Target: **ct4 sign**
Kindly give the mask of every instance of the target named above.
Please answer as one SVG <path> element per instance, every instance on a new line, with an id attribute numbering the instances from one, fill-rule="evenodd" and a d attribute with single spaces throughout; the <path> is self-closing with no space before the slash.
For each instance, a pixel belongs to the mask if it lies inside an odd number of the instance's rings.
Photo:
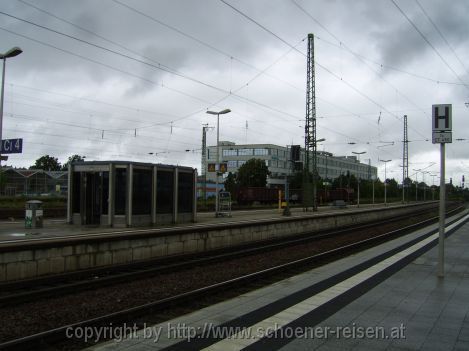
<path id="1" fill-rule="evenodd" d="M 22 153 L 23 140 L 24 139 L 21 138 L 17 139 L 5 139 L 1 141 L 0 149 L 0 153 L 4 154 L 21 153 Z"/>

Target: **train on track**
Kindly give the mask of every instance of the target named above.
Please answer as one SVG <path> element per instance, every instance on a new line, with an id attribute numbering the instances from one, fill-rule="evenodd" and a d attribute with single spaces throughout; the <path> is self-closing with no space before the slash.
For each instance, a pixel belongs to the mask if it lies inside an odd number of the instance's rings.
<path id="1" fill-rule="evenodd" d="M 238 187 L 234 192 L 232 198 L 236 200 L 239 205 L 251 205 L 255 203 L 264 204 L 271 204 L 278 203 L 280 191 L 281 191 L 282 201 L 285 201 L 285 193 L 283 189 L 276 188 L 256 187 Z M 342 200 L 349 204 L 355 203 L 355 194 L 353 189 L 349 188 L 339 188 L 335 189 L 331 189 L 325 190 L 321 189 L 317 191 L 317 204 L 327 204 L 337 200 Z M 301 189 L 291 189 L 289 192 L 289 201 L 291 204 L 302 203 L 303 193 Z"/>

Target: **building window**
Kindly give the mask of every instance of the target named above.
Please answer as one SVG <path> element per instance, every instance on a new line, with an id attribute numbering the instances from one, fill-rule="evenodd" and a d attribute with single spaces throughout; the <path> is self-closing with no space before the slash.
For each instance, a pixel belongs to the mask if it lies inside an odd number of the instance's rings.
<path id="1" fill-rule="evenodd" d="M 230 169 L 237 168 L 237 161 L 235 160 L 230 160 L 226 163 L 228 163 L 228 168 Z"/>
<path id="2" fill-rule="evenodd" d="M 268 168 L 271 163 L 271 161 L 267 160 L 265 160 L 265 163 Z"/>
<path id="3" fill-rule="evenodd" d="M 238 156 L 252 156 L 253 154 L 253 149 L 239 149 L 238 152 Z"/>
<path id="4" fill-rule="evenodd" d="M 238 161 L 238 167 L 240 167 L 246 163 L 246 161 Z"/>
<path id="5" fill-rule="evenodd" d="M 273 167 L 277 167 L 278 165 L 278 164 L 277 160 L 271 160 L 270 162 L 270 166 Z"/>
<path id="6" fill-rule="evenodd" d="M 268 155 L 268 149 L 262 148 L 258 149 L 254 149 L 254 155 L 257 156 L 263 156 Z"/>
<path id="7" fill-rule="evenodd" d="M 237 156 L 238 154 L 238 150 L 236 149 L 224 149 L 222 153 L 223 157 L 226 156 Z"/>

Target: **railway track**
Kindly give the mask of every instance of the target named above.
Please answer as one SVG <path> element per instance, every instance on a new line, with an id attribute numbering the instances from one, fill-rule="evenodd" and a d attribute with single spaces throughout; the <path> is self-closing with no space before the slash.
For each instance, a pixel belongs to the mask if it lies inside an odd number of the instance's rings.
<path id="1" fill-rule="evenodd" d="M 34 345 L 36 349 L 40 343 L 52 344 L 65 337 L 65 331 L 69 328 L 104 325 L 110 323 L 117 323 L 139 317 L 146 314 L 168 308 L 169 305 L 176 305 L 202 297 L 246 285 L 255 282 L 262 285 L 263 280 L 270 284 L 272 276 L 298 270 L 310 268 L 311 264 L 316 265 L 333 259 L 399 236 L 434 222 L 437 217 L 433 217 L 414 224 L 350 244 L 345 245 L 326 251 L 283 264 L 272 267 L 224 281 L 215 283 L 208 286 L 179 294 L 145 304 L 76 323 L 66 325 L 36 334 L 13 340 L 0 344 L 0 349 L 27 349 Z M 245 255 L 249 252 L 253 253 L 257 250 L 269 250 L 286 244 L 284 243 L 271 243 L 260 248 L 247 248 L 231 254 L 236 255 Z M 343 234 L 350 233 L 351 227 L 340 231 L 318 234 L 314 239 L 336 236 Z M 206 257 L 200 264 L 204 264 L 222 257 L 226 259 L 230 256 L 221 254 L 210 258 Z M 297 245 L 309 239 L 305 237 L 289 240 L 289 245 Z M 355 226 L 355 231 L 365 227 L 370 228 L 371 224 L 364 226 Z M 195 261 L 181 263 L 187 265 L 193 265 Z M 454 213 L 462 208 L 458 208 L 449 212 Z M 402 221 L 402 218 L 396 218 L 392 221 Z M 177 263 L 172 265 L 176 267 Z"/>
<path id="2" fill-rule="evenodd" d="M 15 282 L 0 283 L 0 307 L 35 300 L 39 298 L 55 296 L 82 291 L 124 282 L 130 279 L 137 279 L 154 275 L 164 272 L 170 272 L 184 269 L 196 265 L 202 265 L 255 254 L 273 250 L 348 234 L 361 230 L 372 228 L 378 224 L 385 225 L 399 222 L 409 216 L 397 216 L 386 220 L 375 221 L 363 224 L 349 226 L 336 230 L 307 233 L 292 237 L 273 240 L 206 252 L 202 253 L 157 259 L 140 263 L 134 263 L 119 265 L 114 267 L 93 269 Z M 415 217 L 433 210 L 424 209 L 415 212 Z"/>

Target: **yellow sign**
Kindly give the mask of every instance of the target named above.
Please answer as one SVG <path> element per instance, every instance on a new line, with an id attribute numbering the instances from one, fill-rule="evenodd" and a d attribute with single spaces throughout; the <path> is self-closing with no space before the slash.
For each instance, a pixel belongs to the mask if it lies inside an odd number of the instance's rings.
<path id="1" fill-rule="evenodd" d="M 219 173 L 225 173 L 229 170 L 226 169 L 228 168 L 227 163 L 221 163 L 219 166 Z M 216 172 L 216 164 L 214 163 L 209 163 L 207 166 L 207 171 L 210 172 Z"/>

